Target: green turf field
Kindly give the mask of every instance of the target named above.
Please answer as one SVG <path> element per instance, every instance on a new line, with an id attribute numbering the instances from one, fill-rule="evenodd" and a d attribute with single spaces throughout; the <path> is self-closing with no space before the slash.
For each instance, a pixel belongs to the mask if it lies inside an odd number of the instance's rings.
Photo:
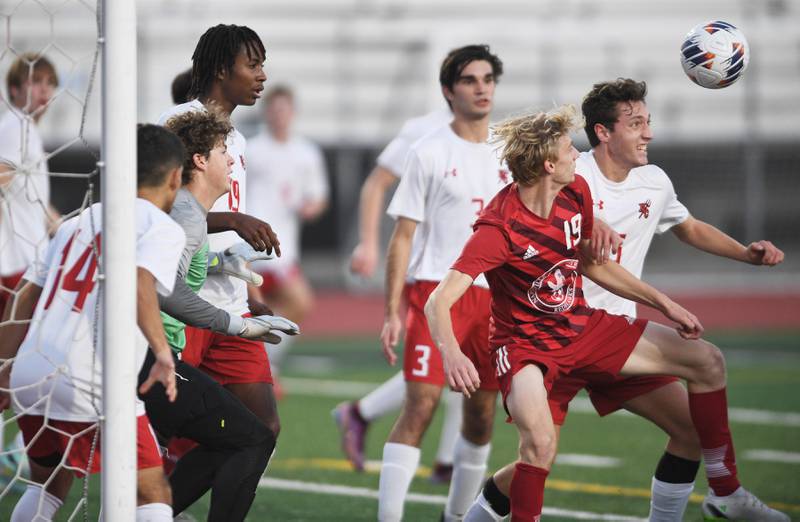
<path id="1" fill-rule="evenodd" d="M 282 371 L 287 394 L 279 404 L 282 426 L 277 452 L 251 511 L 249 520 L 375 520 L 378 502 L 371 497 L 378 485 L 377 466 L 360 475 L 350 471 L 340 452 L 338 434 L 329 412 L 336 404 L 391 376 L 394 370 L 384 364 L 376 340 L 341 340 L 297 342 Z M 800 515 L 800 331 L 769 333 L 732 332 L 707 336 L 725 349 L 729 372 L 729 399 L 740 474 L 744 484 L 770 504 L 785 510 L 796 520 Z M 647 515 L 650 478 L 666 439 L 656 428 L 633 416 L 617 414 L 601 419 L 585 409 L 585 400 L 578 402 L 562 432 L 560 453 L 614 457 L 620 461 L 616 468 L 592 468 L 557 463 L 549 478 L 545 501 L 548 508 L 611 515 L 642 517 Z M 419 501 L 406 504 L 406 521 L 437 520 L 442 508 L 439 497 L 446 495 L 447 487 L 431 485 L 425 477 L 436 449 L 441 418 L 439 414 L 423 445 L 420 475 L 412 484 L 411 492 L 423 494 Z M 514 459 L 517 444 L 515 431 L 498 412 L 490 468 L 494 468 Z M 378 461 L 394 417 L 386 418 L 371 427 L 368 438 L 368 459 Z M 11 494 L 1 499 L 0 520 L 6 520 L 17 497 Z M 773 456 L 778 462 L 753 459 L 755 449 L 785 452 Z M 348 486 L 335 494 L 304 491 L 320 485 Z M 700 520 L 699 494 L 688 510 L 687 520 Z M 189 511 L 203 521 L 205 506 L 202 502 Z M 578 520 L 575 516 L 550 515 L 545 519 Z M 701 480 L 695 492 L 704 495 L 706 486 Z M 96 505 L 94 492 L 89 499 Z"/>

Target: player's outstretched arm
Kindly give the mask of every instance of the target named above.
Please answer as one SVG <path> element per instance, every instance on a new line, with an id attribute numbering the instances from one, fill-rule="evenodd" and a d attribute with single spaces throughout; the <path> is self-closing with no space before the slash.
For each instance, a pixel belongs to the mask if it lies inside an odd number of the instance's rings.
<path id="1" fill-rule="evenodd" d="M 597 264 L 603 264 L 609 261 L 611 254 L 615 254 L 623 242 L 623 238 L 607 224 L 603 221 L 595 217 L 593 223 L 592 236 L 590 242 L 593 261 Z"/>
<path id="2" fill-rule="evenodd" d="M 470 287 L 474 281 L 472 277 L 456 270 L 451 269 L 428 298 L 424 310 L 432 337 L 442 356 L 445 374 L 451 388 L 462 393 L 468 397 L 480 387 L 480 378 L 472 362 L 462 352 L 453 331 L 450 311 L 452 307 Z"/>
<path id="3" fill-rule="evenodd" d="M 155 362 L 147 378 L 139 388 L 139 392 L 145 394 L 157 381 L 163 385 L 170 402 L 174 402 L 177 395 L 175 366 L 171 350 L 167 342 L 159 310 L 155 278 L 149 271 L 137 266 L 137 323 L 155 357 Z"/>
<path id="4" fill-rule="evenodd" d="M 402 328 L 402 323 L 399 315 L 405 278 L 408 267 L 413 236 L 418 222 L 402 217 L 398 217 L 393 234 L 388 247 L 385 289 L 385 318 L 380 338 L 384 355 L 388 363 L 393 366 L 397 361 L 397 356 L 394 350 L 398 342 Z"/>
<path id="5" fill-rule="evenodd" d="M 682 241 L 700 250 L 716 255 L 755 265 L 773 266 L 781 263 L 784 258 L 784 253 L 769 241 L 764 240 L 751 243 L 747 247 L 717 228 L 707 223 L 689 216 L 684 222 L 672 228 L 673 233 Z"/>
<path id="6" fill-rule="evenodd" d="M 269 224 L 257 218 L 238 212 L 210 212 L 207 216 L 207 225 L 209 234 L 228 231 L 234 231 L 255 249 L 269 253 L 275 252 L 277 256 L 281 256 L 280 242 Z"/>
<path id="7" fill-rule="evenodd" d="M 388 169 L 377 165 L 366 179 L 362 187 L 359 200 L 359 242 L 354 249 L 351 257 L 350 268 L 353 273 L 368 277 L 373 275 L 377 266 L 380 240 L 379 228 L 386 191 L 398 182 L 398 177 Z"/>
<path id="8" fill-rule="evenodd" d="M 29 323 L 37 304 L 43 288 L 22 278 L 15 290 L 15 294 L 7 301 L 6 306 L 2 314 L 2 326 L 0 326 L 0 411 L 4 410 L 10 406 L 10 397 L 8 392 L 11 369 L 11 363 L 7 360 L 15 357 L 25 337 Z"/>
<path id="9" fill-rule="evenodd" d="M 678 323 L 677 332 L 686 339 L 696 339 L 700 337 L 703 331 L 703 327 L 695 316 L 673 301 L 667 296 L 653 287 L 637 278 L 623 267 L 613 261 L 602 265 L 598 265 L 588 261 L 589 257 L 585 251 L 590 248 L 588 240 L 581 241 L 582 249 L 581 270 L 584 275 L 607 290 L 621 297 L 649 306 L 658 310 L 671 320 Z"/>

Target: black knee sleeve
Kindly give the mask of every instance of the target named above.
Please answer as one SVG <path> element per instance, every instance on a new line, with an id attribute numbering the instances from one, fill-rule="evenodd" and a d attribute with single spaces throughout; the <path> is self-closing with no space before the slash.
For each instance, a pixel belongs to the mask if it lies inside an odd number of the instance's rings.
<path id="1" fill-rule="evenodd" d="M 684 484 L 694 482 L 699 468 L 700 462 L 686 459 L 664 452 L 659 462 L 655 472 L 655 478 L 660 481 L 675 484 Z"/>
<path id="2" fill-rule="evenodd" d="M 509 497 L 505 496 L 496 485 L 492 476 L 486 482 L 483 488 L 483 495 L 489 503 L 495 513 L 504 517 L 509 515 L 511 510 Z"/>

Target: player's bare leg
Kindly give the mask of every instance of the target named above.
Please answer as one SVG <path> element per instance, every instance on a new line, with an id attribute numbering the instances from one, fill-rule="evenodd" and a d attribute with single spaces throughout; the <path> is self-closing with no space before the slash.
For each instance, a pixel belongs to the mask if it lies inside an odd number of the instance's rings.
<path id="1" fill-rule="evenodd" d="M 687 340 L 680 337 L 675 330 L 650 322 L 647 326 L 642 336 L 620 372 L 624 375 L 668 374 L 684 378 L 687 382 L 691 417 L 700 440 L 710 491 L 703 504 L 703 512 L 707 517 L 724 516 L 744 520 L 789 521 L 787 516 L 765 506 L 741 486 L 738 480 L 733 442 L 728 425 L 725 362 L 723 356 L 717 347 L 703 340 Z"/>
<path id="2" fill-rule="evenodd" d="M 699 440 L 693 424 L 689 410 L 688 394 L 684 386 L 677 381 L 625 402 L 623 408 L 649 420 L 658 426 L 670 436 L 664 453 L 656 469 L 652 481 L 650 514 L 648 519 L 652 522 L 677 522 L 683 520 L 683 515 L 694 487 L 694 482 L 702 454 Z"/>
<path id="3" fill-rule="evenodd" d="M 409 487 L 418 466 L 420 453 L 419 447 L 423 436 L 429 426 L 439 401 L 443 387 L 433 384 L 408 381 L 406 385 L 406 396 L 400 415 L 393 428 L 384 447 L 382 468 L 380 473 L 378 519 L 382 521 L 398 521 L 402 519 L 404 502 Z"/>
<path id="4" fill-rule="evenodd" d="M 497 391 L 479 390 L 463 401 L 463 417 L 461 433 L 456 442 L 454 457 L 454 468 L 444 515 L 445 522 L 454 521 L 462 519 L 480 490 L 487 468 L 487 463 L 491 447 L 490 443 L 493 429 Z"/>
<path id="5" fill-rule="evenodd" d="M 170 486 L 164 474 L 163 468 L 159 466 L 137 470 L 137 520 L 144 520 L 156 522 L 168 522 L 172 520 L 172 502 Z"/>

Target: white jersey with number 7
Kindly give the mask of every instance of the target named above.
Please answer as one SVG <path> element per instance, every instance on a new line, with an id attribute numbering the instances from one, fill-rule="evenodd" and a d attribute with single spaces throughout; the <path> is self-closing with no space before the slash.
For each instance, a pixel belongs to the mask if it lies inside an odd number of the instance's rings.
<path id="1" fill-rule="evenodd" d="M 594 204 L 594 217 L 603 221 L 624 238 L 622 248 L 617 251 L 615 260 L 635 276 L 641 278 L 644 262 L 650 245 L 655 234 L 660 234 L 685 221 L 689 216 L 688 210 L 678 199 L 672 184 L 665 172 L 654 164 L 632 169 L 625 181 L 615 182 L 607 179 L 600 170 L 592 151 L 581 153 L 576 162 L 576 172 L 584 178 L 590 187 Z M 636 317 L 636 306 L 634 302 L 612 294 L 585 277 L 583 283 L 584 296 L 589 306 L 606 310 L 611 313 Z"/>

